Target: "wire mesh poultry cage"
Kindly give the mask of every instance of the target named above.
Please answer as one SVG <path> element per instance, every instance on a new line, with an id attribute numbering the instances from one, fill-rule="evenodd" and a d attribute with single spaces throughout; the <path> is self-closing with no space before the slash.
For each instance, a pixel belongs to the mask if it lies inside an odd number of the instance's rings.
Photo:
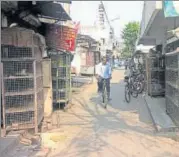
<path id="1" fill-rule="evenodd" d="M 155 51 L 151 51 L 149 54 L 148 58 L 147 56 L 148 68 L 148 72 L 147 70 L 148 76 L 148 94 L 151 96 L 164 96 L 165 94 L 165 66 L 164 62 L 165 57 Z"/>
<path id="2" fill-rule="evenodd" d="M 51 52 L 50 55 L 52 62 L 52 79 L 53 97 L 53 101 L 54 107 L 63 108 L 68 104 L 71 98 L 71 55 L 72 54 L 61 51 L 59 51 L 55 50 L 52 54 Z"/>
<path id="3" fill-rule="evenodd" d="M 166 66 L 166 95 L 165 93 L 166 99 L 166 111 L 175 122 L 179 125 L 179 90 L 179 51 L 177 50 L 171 53 L 167 53 L 165 57 L 166 61 L 165 60 Z"/>
<path id="4" fill-rule="evenodd" d="M 17 29 L 17 34 L 26 35 L 26 39 L 30 39 L 32 45 L 20 46 L 16 43 L 13 43 L 1 45 L 1 54 L 3 66 L 3 89 L 2 96 L 3 108 L 2 106 L 3 114 L 3 127 L 6 131 L 11 130 L 18 130 L 23 129 L 34 128 L 36 133 L 38 130 L 38 126 L 43 118 L 43 85 L 42 62 L 42 51 L 39 42 L 40 42 L 39 35 L 30 30 L 29 31 L 30 36 L 27 35 L 28 30 L 24 29 Z M 12 36 L 7 32 L 2 35 L 7 35 Z"/>

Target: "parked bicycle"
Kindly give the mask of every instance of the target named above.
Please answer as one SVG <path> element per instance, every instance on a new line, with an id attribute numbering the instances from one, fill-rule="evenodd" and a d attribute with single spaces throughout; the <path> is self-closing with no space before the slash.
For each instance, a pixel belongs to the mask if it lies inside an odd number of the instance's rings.
<path id="1" fill-rule="evenodd" d="M 142 64 L 138 61 L 138 69 L 135 69 L 135 66 L 132 66 L 130 67 L 131 71 L 130 72 L 133 77 L 133 81 L 138 92 L 138 94 L 140 94 L 144 91 L 145 85 L 145 81 L 144 68 Z"/>
<path id="2" fill-rule="evenodd" d="M 145 85 L 145 77 L 143 73 L 139 73 L 136 77 L 135 79 L 135 83 L 136 83 L 138 87 L 137 88 L 138 94 L 140 94 L 144 91 Z"/>
<path id="3" fill-rule="evenodd" d="M 125 88 L 125 98 L 126 102 L 128 102 L 129 103 L 131 99 L 131 95 L 135 98 L 139 97 L 138 96 L 138 91 L 137 91 L 135 82 L 133 82 L 133 80 L 132 76 L 128 77 L 130 76 L 125 76 L 124 80 L 125 80 L 126 83 Z"/>
<path id="4" fill-rule="evenodd" d="M 138 60 L 138 74 L 136 75 L 135 82 L 137 82 L 138 86 L 138 94 L 140 94 L 144 91 L 145 85 L 145 80 L 144 69 L 143 64 L 141 64 Z"/>
<path id="5" fill-rule="evenodd" d="M 138 91 L 139 95 L 140 94 L 144 91 L 145 85 L 145 79 L 144 70 L 144 66 L 140 61 L 139 56 L 138 59 L 138 72 L 139 72 L 137 77 L 136 80 L 140 85 L 140 87 Z"/>

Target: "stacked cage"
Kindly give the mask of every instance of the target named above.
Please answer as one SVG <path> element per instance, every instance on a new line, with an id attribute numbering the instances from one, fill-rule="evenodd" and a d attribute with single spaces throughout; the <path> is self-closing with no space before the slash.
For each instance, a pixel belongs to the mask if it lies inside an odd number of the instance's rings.
<path id="1" fill-rule="evenodd" d="M 57 54 L 51 53 L 52 67 L 52 79 L 53 97 L 53 103 L 56 107 L 56 104 L 59 108 L 60 107 L 62 103 L 64 108 L 66 104 L 67 105 L 70 100 L 71 94 L 71 55 L 70 53 L 62 52 L 59 51 L 55 53 Z"/>
<path id="2" fill-rule="evenodd" d="M 43 86 L 42 63 L 42 53 L 41 48 L 39 45 L 40 40 L 38 35 L 32 31 L 27 32 L 31 32 L 31 36 L 26 36 L 26 39 L 30 38 L 31 44 L 28 45 L 28 47 L 23 46 L 19 46 L 19 43 L 8 45 L 1 45 L 1 54 L 3 66 L 3 91 L 2 95 L 3 105 L 3 126 L 6 131 L 11 130 L 18 130 L 23 129 L 34 128 L 36 133 L 38 131 L 38 127 L 43 117 Z M 20 32 L 23 37 L 23 32 Z M 20 38 L 19 41 L 20 43 Z"/>
<path id="3" fill-rule="evenodd" d="M 179 51 L 174 52 L 176 53 L 167 53 L 165 59 L 166 59 L 165 63 L 166 63 L 166 97 L 166 110 L 167 112 L 174 121 L 179 125 L 179 91 Z"/>
<path id="4" fill-rule="evenodd" d="M 164 60 L 164 56 L 163 58 L 162 54 L 158 54 L 156 51 L 152 51 L 149 53 L 148 60 L 148 90 L 148 94 L 151 96 L 164 96 L 165 94 L 165 73 Z"/>
<path id="5" fill-rule="evenodd" d="M 1 123 L 0 132 L 0 137 L 2 137 L 2 127 L 3 123 L 2 119 L 3 121 L 2 115 L 3 117 L 2 108 L 2 86 L 3 82 L 2 84 L 3 76 L 3 66 L 1 62 L 0 63 L 0 72 L 1 70 L 0 75 L 0 91 L 1 95 L 0 93 L 1 98 L 0 103 L 0 125 Z"/>
<path id="6" fill-rule="evenodd" d="M 144 86 L 144 91 L 146 91 L 147 87 L 146 89 L 147 85 L 147 65 L 146 67 L 147 61 L 147 54 L 142 54 L 142 64 L 143 62 L 142 67 L 142 71 L 144 75 L 144 83 L 145 81 Z"/>

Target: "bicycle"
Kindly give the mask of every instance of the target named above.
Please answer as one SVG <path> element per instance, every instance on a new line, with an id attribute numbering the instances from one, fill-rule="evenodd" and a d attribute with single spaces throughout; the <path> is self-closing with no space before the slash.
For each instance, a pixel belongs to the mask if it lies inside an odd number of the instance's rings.
<path id="1" fill-rule="evenodd" d="M 136 88 L 138 92 L 138 94 L 140 94 L 144 91 L 145 85 L 145 78 L 143 65 L 138 61 L 138 72 L 134 71 L 136 72 L 133 71 L 135 86 L 136 84 Z"/>
<path id="2" fill-rule="evenodd" d="M 108 95 L 106 85 L 106 79 L 102 79 L 103 86 L 102 91 L 102 101 L 104 105 L 104 108 L 107 108 L 108 99 Z"/>
<path id="3" fill-rule="evenodd" d="M 136 70 L 134 65 L 130 67 L 130 72 L 132 79 L 133 85 L 136 91 L 137 89 L 139 95 L 140 94 L 143 92 L 145 84 L 145 78 L 142 68 L 140 68 L 137 70 Z M 142 66 L 143 65 L 139 66 L 142 67 Z"/>
<path id="4" fill-rule="evenodd" d="M 145 85 L 145 77 L 143 73 L 139 73 L 135 79 L 135 81 L 138 87 L 137 88 L 138 94 L 140 94 L 144 91 Z"/>
<path id="5" fill-rule="evenodd" d="M 129 77 L 127 76 L 126 75 L 124 79 L 126 83 L 125 88 L 125 99 L 127 103 L 129 103 L 131 98 L 131 94 L 134 98 L 136 98 L 138 97 L 138 93 L 134 86 L 133 81 L 133 80 L 132 76 Z"/>

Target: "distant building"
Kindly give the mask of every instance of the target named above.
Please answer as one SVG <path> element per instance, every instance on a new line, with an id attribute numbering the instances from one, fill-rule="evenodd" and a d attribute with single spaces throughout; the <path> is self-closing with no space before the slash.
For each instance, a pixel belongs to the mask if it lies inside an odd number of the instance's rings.
<path id="1" fill-rule="evenodd" d="M 98 7 L 97 18 L 97 19 L 94 25 L 88 26 L 79 26 L 81 27 L 79 33 L 84 35 L 88 35 L 95 39 L 96 41 L 100 42 L 100 51 L 102 55 L 105 55 L 107 51 L 113 51 L 113 49 L 116 45 L 117 40 L 115 40 L 114 36 L 114 32 L 113 28 L 110 27 L 109 23 L 105 22 L 107 21 L 106 18 L 104 9 L 102 3 L 100 3 Z"/>
<path id="2" fill-rule="evenodd" d="M 92 38 L 88 35 L 84 35 L 78 34 L 76 42 L 76 48 L 73 60 L 71 65 L 73 69 L 73 73 L 76 73 L 78 76 L 80 73 L 83 74 L 94 75 L 95 71 L 96 64 L 97 65 L 100 61 L 100 57 L 99 44 L 96 40 Z"/>
<path id="3" fill-rule="evenodd" d="M 100 3 L 98 7 L 98 27 L 99 25 L 100 29 L 104 30 L 102 29 L 105 29 L 105 15 L 103 7 L 101 3 Z"/>
<path id="4" fill-rule="evenodd" d="M 92 26 L 80 26 L 80 28 L 79 33 L 84 35 L 88 35 L 90 36 L 100 43 L 100 51 L 102 54 L 103 55 L 105 53 L 107 45 L 108 33 L 105 29 L 103 30 L 102 30 L 96 25 Z"/>

